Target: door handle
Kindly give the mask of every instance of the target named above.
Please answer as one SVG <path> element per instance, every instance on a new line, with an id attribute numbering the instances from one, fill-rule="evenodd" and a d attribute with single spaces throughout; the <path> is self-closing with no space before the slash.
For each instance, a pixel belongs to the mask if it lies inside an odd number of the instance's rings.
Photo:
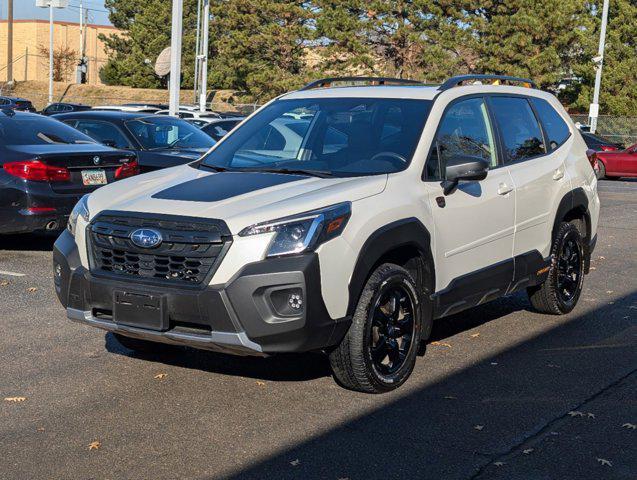
<path id="1" fill-rule="evenodd" d="M 559 169 L 556 169 L 553 176 L 553 180 L 557 181 L 562 179 L 564 176 L 564 172 L 561 168 L 557 168 Z"/>
<path id="2" fill-rule="evenodd" d="M 505 195 L 513 191 L 513 187 L 512 187 L 505 183 L 500 183 L 497 191 L 498 195 Z"/>

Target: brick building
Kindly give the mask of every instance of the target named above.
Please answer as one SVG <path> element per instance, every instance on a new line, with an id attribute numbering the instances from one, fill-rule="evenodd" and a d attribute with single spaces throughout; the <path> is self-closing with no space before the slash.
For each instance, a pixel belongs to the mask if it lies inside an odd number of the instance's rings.
<path id="1" fill-rule="evenodd" d="M 46 80 L 48 76 L 48 57 L 40 52 L 43 46 L 48 53 L 49 37 L 49 22 L 45 20 L 14 20 L 13 33 L 13 76 L 15 81 L 34 80 Z M 110 26 L 88 24 L 86 30 L 86 56 L 88 60 L 88 75 L 87 80 L 89 84 L 100 85 L 99 71 L 108 59 L 102 42 L 98 39 L 98 34 L 114 34 L 118 30 Z M 54 25 L 54 51 L 61 46 L 65 46 L 75 51 L 79 60 L 80 40 L 80 30 L 79 23 L 56 21 Z M 0 81 L 5 81 L 7 73 L 6 65 L 7 61 L 7 20 L 0 20 Z M 65 81 L 71 82 L 75 80 L 75 72 L 73 68 L 65 73 Z"/>

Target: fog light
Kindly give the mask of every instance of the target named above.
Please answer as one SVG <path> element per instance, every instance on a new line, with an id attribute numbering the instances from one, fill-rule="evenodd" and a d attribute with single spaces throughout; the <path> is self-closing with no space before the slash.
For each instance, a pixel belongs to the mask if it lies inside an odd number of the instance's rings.
<path id="1" fill-rule="evenodd" d="M 302 308 L 303 302 L 301 295 L 302 294 L 290 294 L 288 299 L 288 303 L 293 310 L 298 310 Z"/>

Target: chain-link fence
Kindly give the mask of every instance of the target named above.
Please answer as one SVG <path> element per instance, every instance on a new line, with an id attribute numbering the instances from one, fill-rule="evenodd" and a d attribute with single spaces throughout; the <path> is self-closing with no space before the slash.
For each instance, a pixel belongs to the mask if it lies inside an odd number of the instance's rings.
<path id="1" fill-rule="evenodd" d="M 614 142 L 629 146 L 637 143 L 637 117 L 605 116 L 599 116 L 596 133 Z M 588 115 L 572 115 L 571 117 L 574 122 L 584 125 L 588 125 Z"/>

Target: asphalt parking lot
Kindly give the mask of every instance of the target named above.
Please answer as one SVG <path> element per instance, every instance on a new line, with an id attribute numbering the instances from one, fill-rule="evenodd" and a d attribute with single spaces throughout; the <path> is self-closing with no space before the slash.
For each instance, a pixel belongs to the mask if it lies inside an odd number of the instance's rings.
<path id="1" fill-rule="evenodd" d="M 333 383 L 326 360 L 319 355 L 298 355 L 264 359 L 234 357 L 188 349 L 162 349 L 154 356 L 138 356 L 120 346 L 109 334 L 68 321 L 54 294 L 51 267 L 51 239 L 36 236 L 0 237 L 0 479 L 315 479 L 580 479 L 637 479 L 637 181 L 600 182 L 602 205 L 598 244 L 579 306 L 568 316 L 556 317 L 533 314 L 525 295 L 517 294 L 437 323 L 425 356 L 419 359 L 413 376 L 404 387 L 388 395 L 374 396 L 345 391 Z"/>

